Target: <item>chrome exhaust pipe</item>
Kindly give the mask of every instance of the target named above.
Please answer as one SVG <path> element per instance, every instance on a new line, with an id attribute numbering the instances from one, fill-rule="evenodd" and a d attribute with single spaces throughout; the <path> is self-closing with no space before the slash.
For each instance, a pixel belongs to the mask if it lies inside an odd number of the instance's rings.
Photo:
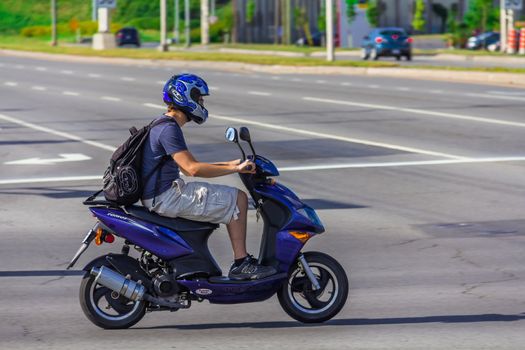
<path id="1" fill-rule="evenodd" d="M 141 300 L 145 298 L 146 288 L 141 284 L 129 279 L 107 267 L 102 266 L 100 267 L 93 267 L 91 270 L 91 275 L 95 276 L 95 282 L 116 292 L 130 300 L 137 301 Z"/>

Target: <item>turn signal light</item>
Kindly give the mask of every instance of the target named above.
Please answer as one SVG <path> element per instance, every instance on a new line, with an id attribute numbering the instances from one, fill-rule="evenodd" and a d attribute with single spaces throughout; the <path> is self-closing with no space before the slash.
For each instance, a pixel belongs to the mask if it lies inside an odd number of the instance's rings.
<path id="1" fill-rule="evenodd" d="M 305 232 L 293 231 L 289 231 L 290 234 L 297 239 L 303 243 L 306 243 L 310 237 L 311 237 L 309 233 Z"/>
<path id="2" fill-rule="evenodd" d="M 95 241 L 96 245 L 101 245 L 103 241 L 103 229 L 99 227 L 96 232 Z"/>
<path id="3" fill-rule="evenodd" d="M 115 237 L 110 233 L 105 231 L 101 228 L 99 227 L 96 232 L 95 241 L 96 245 L 100 245 L 104 242 L 108 243 L 112 243 L 115 241 Z"/>

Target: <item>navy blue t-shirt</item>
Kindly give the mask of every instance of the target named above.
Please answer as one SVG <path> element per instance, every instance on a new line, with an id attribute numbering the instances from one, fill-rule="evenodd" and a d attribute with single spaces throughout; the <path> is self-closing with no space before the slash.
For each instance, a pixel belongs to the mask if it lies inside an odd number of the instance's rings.
<path id="1" fill-rule="evenodd" d="M 155 187 L 157 183 L 157 188 L 156 197 L 171 187 L 173 181 L 179 178 L 179 168 L 177 163 L 170 156 L 174 153 L 187 150 L 187 148 L 181 128 L 174 119 L 155 126 L 150 130 L 150 134 L 143 147 L 143 160 L 142 173 L 144 186 L 143 199 L 152 199 L 155 195 Z M 165 156 L 169 156 L 170 158 L 157 168 L 151 176 L 147 179 L 145 178 Z M 163 118 L 170 118 L 165 116 L 162 116 L 156 120 Z"/>

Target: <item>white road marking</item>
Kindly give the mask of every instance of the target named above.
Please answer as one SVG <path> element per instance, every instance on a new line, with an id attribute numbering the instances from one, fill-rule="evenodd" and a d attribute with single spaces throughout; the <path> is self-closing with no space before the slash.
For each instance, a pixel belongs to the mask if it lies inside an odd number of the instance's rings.
<path id="1" fill-rule="evenodd" d="M 103 180 L 101 175 L 92 175 L 90 176 L 81 176 L 59 177 L 36 178 L 14 179 L 8 179 L 0 180 L 0 185 L 21 184 L 31 183 L 54 182 L 77 181 Z"/>
<path id="2" fill-rule="evenodd" d="M 216 86 L 209 86 L 209 89 L 212 90 L 216 91 L 220 90 L 220 88 Z"/>
<path id="3" fill-rule="evenodd" d="M 116 102 L 121 101 L 121 98 L 108 96 L 102 96 L 101 99 L 103 100 L 112 101 Z"/>
<path id="4" fill-rule="evenodd" d="M 397 87 L 394 89 L 401 91 L 410 91 L 411 89 L 407 87 Z"/>
<path id="5" fill-rule="evenodd" d="M 143 106 L 159 109 L 161 109 L 165 110 L 167 108 L 164 106 L 151 103 L 143 103 Z"/>
<path id="6" fill-rule="evenodd" d="M 291 81 L 296 82 L 301 82 L 304 80 L 300 78 L 292 78 Z"/>
<path id="7" fill-rule="evenodd" d="M 525 95 L 524 97 L 514 96 L 496 95 L 477 93 L 468 93 L 464 95 L 474 97 L 489 98 L 507 100 L 512 100 L 525 102 Z"/>
<path id="8" fill-rule="evenodd" d="M 398 107 L 383 105 L 361 103 L 337 100 L 326 99 L 313 97 L 303 97 L 303 99 L 308 101 L 351 106 L 396 111 L 421 115 L 426 116 L 432 116 L 453 119 L 464 120 L 474 122 L 493 124 L 508 126 L 525 127 L 525 123 L 479 117 L 470 116 L 450 113 L 424 110 L 420 109 Z"/>
<path id="9" fill-rule="evenodd" d="M 367 85 L 368 88 L 377 89 L 381 87 L 379 85 L 371 84 L 372 85 Z"/>
<path id="10" fill-rule="evenodd" d="M 439 94 L 443 93 L 443 90 L 431 90 L 428 92 L 435 94 Z"/>
<path id="11" fill-rule="evenodd" d="M 73 74 L 73 71 L 69 70 L 61 70 L 60 73 L 69 75 Z"/>
<path id="12" fill-rule="evenodd" d="M 316 138 L 326 138 L 346 142 L 355 143 L 384 148 L 398 150 L 406 152 L 430 155 L 435 156 L 454 159 L 470 159 L 467 157 L 432 151 L 416 148 L 379 142 L 355 138 L 351 138 L 330 134 L 296 128 L 287 127 L 278 125 L 259 122 L 233 117 L 223 116 L 213 114 L 211 117 L 217 119 L 232 122 L 257 126 L 269 129 L 277 130 L 315 137 Z M 143 103 L 144 106 L 159 109 L 166 109 L 164 106 L 151 103 Z"/>
<path id="13" fill-rule="evenodd" d="M 492 94 L 510 95 L 513 96 L 525 96 L 525 91 L 518 92 L 514 91 L 487 91 L 487 93 Z"/>
<path id="14" fill-rule="evenodd" d="M 305 171 L 312 170 L 327 170 L 336 169 L 359 168 L 392 167 L 414 166 L 437 165 L 458 164 L 479 163 L 502 162 L 525 161 L 525 157 L 506 157 L 501 158 L 475 158 L 463 160 L 454 160 L 450 159 L 444 160 L 415 161 L 409 162 L 395 162 L 373 163 L 362 163 L 344 164 L 326 165 L 310 166 L 284 167 L 277 169 L 281 172 Z M 56 182 L 81 181 L 98 181 L 102 180 L 102 175 L 88 175 L 86 176 L 52 177 L 42 178 L 2 179 L 0 179 L 0 185 L 23 184 L 37 183 Z"/>
<path id="15" fill-rule="evenodd" d="M 137 79 L 130 77 L 121 77 L 121 80 L 131 82 L 131 81 L 135 81 Z"/>
<path id="16" fill-rule="evenodd" d="M 99 78 L 102 76 L 99 74 L 91 73 L 87 75 L 90 77 L 93 78 Z"/>
<path id="17" fill-rule="evenodd" d="M 253 91 L 248 91 L 248 94 L 252 95 L 263 96 L 271 96 L 272 94 L 267 92 Z"/>
<path id="18" fill-rule="evenodd" d="M 23 69 L 26 67 L 23 65 L 18 64 L 13 66 L 15 67 L 13 68 L 19 69 Z"/>
<path id="19" fill-rule="evenodd" d="M 82 161 L 91 159 L 91 157 L 78 153 L 73 153 L 69 154 L 59 154 L 60 158 L 54 158 L 44 159 L 36 157 L 34 158 L 30 158 L 12 161 L 4 162 L 4 164 L 9 165 L 53 165 L 57 163 Z"/>
<path id="20" fill-rule="evenodd" d="M 281 77 L 275 76 L 273 76 L 272 79 L 275 80 L 281 80 Z"/>
<path id="21" fill-rule="evenodd" d="M 480 158 L 458 159 L 433 160 L 419 161 L 392 162 L 372 163 L 356 163 L 344 164 L 322 165 L 303 166 L 291 167 L 285 167 L 277 169 L 281 172 L 294 171 L 326 170 L 335 169 L 360 168 L 391 167 L 411 166 L 434 165 L 459 164 L 474 163 L 504 162 L 521 161 L 525 161 L 525 157 L 499 157 L 494 158 Z"/>
<path id="22" fill-rule="evenodd" d="M 62 137 L 68 139 L 76 141 L 99 148 L 104 149 L 110 151 L 115 151 L 116 147 L 105 144 L 98 142 L 89 140 L 69 133 L 56 130 L 31 123 L 20 120 L 0 113 L 0 119 L 13 123 L 29 128 L 47 133 Z"/>
<path id="23" fill-rule="evenodd" d="M 326 80 L 316 80 L 316 83 L 321 84 L 325 84 L 326 82 Z"/>
<path id="24" fill-rule="evenodd" d="M 161 85 L 165 85 L 166 81 L 159 80 L 155 82 L 158 84 Z"/>
<path id="25" fill-rule="evenodd" d="M 40 86 L 33 86 L 32 88 L 33 90 L 42 91 L 46 91 L 47 89 L 46 87 Z"/>
<path id="26" fill-rule="evenodd" d="M 349 82 L 343 82 L 339 84 L 342 86 L 350 86 L 354 85 L 353 83 Z"/>
<path id="27" fill-rule="evenodd" d="M 37 71 L 47 71 L 47 69 L 48 68 L 39 66 L 35 68 Z"/>
<path id="28" fill-rule="evenodd" d="M 11 87 L 18 86 L 18 83 L 16 82 L 7 81 L 9 82 L 5 82 L 4 85 L 9 86 L 13 86 Z"/>
<path id="29" fill-rule="evenodd" d="M 76 92 L 68 91 L 63 91 L 62 93 L 63 95 L 74 96 L 79 96 L 80 94 Z"/>

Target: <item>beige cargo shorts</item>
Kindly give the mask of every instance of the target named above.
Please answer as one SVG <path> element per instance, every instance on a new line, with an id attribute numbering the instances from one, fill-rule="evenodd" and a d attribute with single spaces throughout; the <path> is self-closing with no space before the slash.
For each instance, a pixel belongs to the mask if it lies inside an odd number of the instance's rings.
<path id="1" fill-rule="evenodd" d="M 224 185 L 212 184 L 204 182 L 191 182 L 185 183 L 181 178 L 174 180 L 171 188 L 156 197 L 155 206 L 153 206 L 153 199 L 143 200 L 143 205 L 152 211 L 162 216 L 175 218 L 178 217 L 196 221 L 229 224 L 232 219 L 236 220 L 238 218 L 239 210 L 237 206 L 237 201 L 238 189 Z"/>

